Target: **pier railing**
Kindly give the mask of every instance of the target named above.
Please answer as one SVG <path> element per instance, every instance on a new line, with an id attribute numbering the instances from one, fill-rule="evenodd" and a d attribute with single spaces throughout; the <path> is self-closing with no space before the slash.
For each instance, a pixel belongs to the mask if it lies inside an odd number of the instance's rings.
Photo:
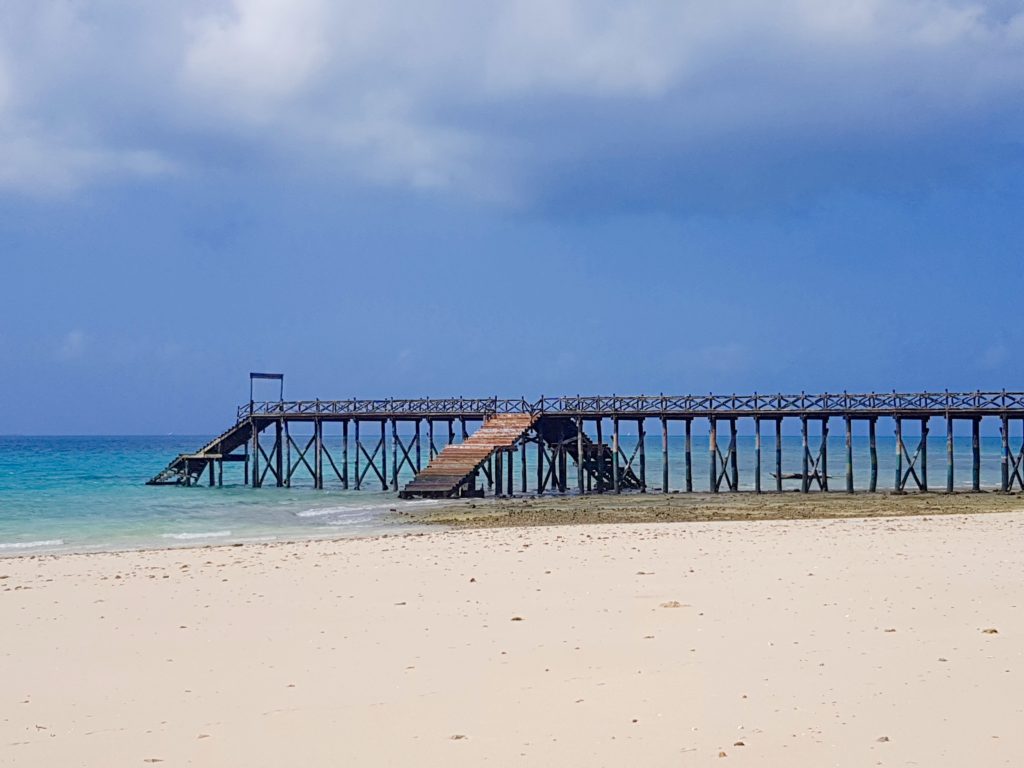
<path id="1" fill-rule="evenodd" d="M 1024 412 L 1024 392 L 976 392 L 964 392 L 775 394 L 590 396 L 541 397 L 535 401 L 519 398 L 455 398 L 252 401 L 237 408 L 237 421 L 253 417 L 357 417 L 365 419 L 481 418 L 496 414 L 520 413 L 588 417 L 653 417 L 682 418 L 716 416 L 808 416 L 965 415 L 993 415 Z"/>

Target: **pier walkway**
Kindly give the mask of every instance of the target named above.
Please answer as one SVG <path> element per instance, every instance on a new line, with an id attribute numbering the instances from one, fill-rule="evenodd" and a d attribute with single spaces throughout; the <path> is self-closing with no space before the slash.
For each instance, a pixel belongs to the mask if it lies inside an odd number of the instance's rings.
<path id="1" fill-rule="evenodd" d="M 692 422 L 708 421 L 708 491 L 739 490 L 737 423 L 752 422 L 754 430 L 754 491 L 762 492 L 762 474 L 774 477 L 774 490 L 782 491 L 785 478 L 797 478 L 802 492 L 830 490 L 828 439 L 832 421 L 841 422 L 845 432 L 845 491 L 854 492 L 852 429 L 854 422 L 867 423 L 870 468 L 866 491 L 879 490 L 876 426 L 879 419 L 892 420 L 896 439 L 896 467 L 889 489 L 929 491 L 928 436 L 933 419 L 944 423 L 946 439 L 946 492 L 954 489 L 954 422 L 971 424 L 971 490 L 980 490 L 981 421 L 996 420 L 1001 433 L 999 490 L 1024 490 L 1024 441 L 1011 440 L 1011 427 L 1024 436 L 1024 392 L 966 392 L 872 393 L 556 397 L 536 400 L 488 398 L 254 401 L 239 407 L 234 425 L 194 453 L 180 455 L 148 483 L 185 485 L 222 483 L 224 461 L 244 462 L 245 484 L 289 486 L 296 473 L 308 474 L 317 489 L 335 481 L 344 489 L 378 485 L 383 490 L 399 491 L 400 476 L 415 476 L 401 491 L 402 497 L 480 495 L 482 480 L 497 495 L 512 495 L 517 473 L 520 493 L 647 491 L 646 427 L 652 419 L 661 426 L 661 490 L 693 491 Z M 786 419 L 799 421 L 802 447 L 799 467 L 782 468 L 781 427 Z M 686 435 L 682 478 L 670 479 L 669 433 L 677 423 Z M 766 423 L 774 430 L 774 465 L 762 466 L 762 430 Z M 623 422 L 635 427 L 636 443 L 627 454 L 618 438 Z M 527 446 L 535 447 L 535 482 L 528 483 Z M 325 425 L 340 425 L 340 435 L 325 437 Z M 292 428 L 300 424 L 313 435 L 295 438 Z M 903 431 L 908 421 L 916 425 L 913 437 Z M 470 425 L 481 424 L 471 437 Z"/>

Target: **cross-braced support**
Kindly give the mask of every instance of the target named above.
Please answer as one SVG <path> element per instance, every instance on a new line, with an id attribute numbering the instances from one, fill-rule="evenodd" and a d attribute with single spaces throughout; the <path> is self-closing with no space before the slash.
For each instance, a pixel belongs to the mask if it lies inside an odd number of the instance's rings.
<path id="1" fill-rule="evenodd" d="M 356 449 L 355 464 L 355 489 L 360 490 L 371 469 L 381 484 L 382 490 L 386 491 L 388 487 L 387 478 L 386 423 L 383 419 L 379 421 L 380 435 L 373 445 L 372 451 L 368 450 L 366 444 L 362 441 L 361 428 L 361 422 L 357 419 L 355 423 L 355 445 Z"/>
<path id="2" fill-rule="evenodd" d="M 1010 427 L 1012 420 L 1004 414 L 1001 425 L 1002 445 L 1001 474 L 1001 490 L 1005 492 L 1018 488 L 1024 491 L 1024 434 L 1022 434 L 1022 443 L 1019 448 L 1012 448 L 1010 442 Z M 1024 433 L 1024 419 L 1021 419 L 1022 433 Z"/>
<path id="3" fill-rule="evenodd" d="M 414 432 L 407 440 L 402 438 L 398 430 L 399 419 L 393 419 L 392 424 L 392 490 L 397 491 L 399 486 L 399 476 L 404 468 L 408 468 L 414 477 L 421 470 L 421 428 L 419 419 L 413 420 Z"/>
<path id="4" fill-rule="evenodd" d="M 630 475 L 637 476 L 634 467 L 634 462 L 638 464 L 639 474 L 639 491 L 646 492 L 645 428 L 643 419 L 636 419 L 638 431 L 638 441 L 628 456 L 621 446 L 619 427 L 620 418 L 616 416 L 613 420 L 613 489 L 616 494 L 621 492 L 624 478 Z"/>
<path id="5" fill-rule="evenodd" d="M 801 420 L 802 438 L 802 458 L 801 491 L 805 493 L 809 492 L 812 482 L 816 483 L 820 491 L 828 492 L 828 485 L 827 450 L 828 430 L 828 417 L 823 417 L 819 419 L 821 425 L 820 440 L 817 450 L 812 452 L 808 427 L 809 417 L 803 416 Z"/>
<path id="6" fill-rule="evenodd" d="M 252 433 L 252 482 L 254 488 L 262 487 L 268 474 L 272 475 L 278 488 L 283 485 L 283 452 L 282 439 L 284 426 L 281 421 L 275 421 L 275 439 L 269 453 L 264 448 L 260 439 L 261 429 L 259 425 L 254 425 Z M 260 462 L 262 458 L 263 464 L 261 469 Z"/>
<path id="7" fill-rule="evenodd" d="M 927 440 L 929 428 L 927 418 L 920 418 L 920 437 L 917 445 L 912 455 L 905 444 L 902 427 L 903 419 L 900 415 L 895 417 L 897 458 L 894 490 L 898 493 L 904 492 L 912 477 L 918 490 L 927 492 L 928 488 L 927 465 Z"/>
<path id="8" fill-rule="evenodd" d="M 724 481 L 728 490 L 734 491 L 738 489 L 737 427 L 735 418 L 725 418 L 711 417 L 709 435 L 710 470 L 709 474 L 710 488 L 711 493 L 718 493 Z M 725 454 L 720 450 L 717 431 L 717 424 L 720 419 L 729 423 L 730 438 Z"/>

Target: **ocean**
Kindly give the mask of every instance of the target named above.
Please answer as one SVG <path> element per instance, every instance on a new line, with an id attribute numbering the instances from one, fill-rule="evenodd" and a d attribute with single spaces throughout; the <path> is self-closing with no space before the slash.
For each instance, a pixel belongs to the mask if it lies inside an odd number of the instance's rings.
<path id="1" fill-rule="evenodd" d="M 61 552 L 79 552 L 285 539 L 363 536 L 417 529 L 394 516 L 393 511 L 425 509 L 442 502 L 398 500 L 396 492 L 381 491 L 379 482 L 369 484 L 374 490 L 341 490 L 336 480 L 323 490 L 314 490 L 309 475 L 297 470 L 292 488 L 248 488 L 243 483 L 243 464 L 225 464 L 224 487 L 145 486 L 145 482 L 179 453 L 193 451 L 211 438 L 200 436 L 25 437 L 0 435 L 0 556 Z M 998 437 L 982 437 L 982 486 L 999 487 L 1001 442 Z M 879 490 L 892 489 L 896 457 L 894 437 L 878 435 Z M 708 490 L 709 460 L 707 436 L 693 435 L 693 490 Z M 845 487 L 845 440 L 833 434 L 828 445 L 830 485 L 834 491 Z M 945 489 L 945 436 L 929 439 L 929 479 L 932 489 Z M 753 490 L 754 440 L 749 434 L 738 437 L 740 489 Z M 971 482 L 970 438 L 958 435 L 955 454 L 956 488 L 968 489 Z M 646 442 L 648 490 L 661 487 L 661 436 L 649 434 Z M 854 436 L 855 483 L 859 490 L 867 487 L 869 466 L 867 437 Z M 670 489 L 679 490 L 683 484 L 683 438 L 670 436 Z M 801 438 L 787 434 L 783 439 L 783 472 L 799 472 L 801 459 Z M 762 488 L 774 489 L 774 438 L 767 434 L 762 441 Z M 531 488 L 536 477 L 532 445 L 528 455 L 528 476 Z M 629 455 L 636 443 L 636 437 L 622 436 L 623 450 Z M 514 482 L 519 493 L 520 473 L 517 457 Z M 575 484 L 575 471 L 570 463 L 570 488 Z M 402 484 L 412 476 L 405 470 L 399 479 Z M 787 480 L 786 489 L 797 488 L 797 482 Z"/>

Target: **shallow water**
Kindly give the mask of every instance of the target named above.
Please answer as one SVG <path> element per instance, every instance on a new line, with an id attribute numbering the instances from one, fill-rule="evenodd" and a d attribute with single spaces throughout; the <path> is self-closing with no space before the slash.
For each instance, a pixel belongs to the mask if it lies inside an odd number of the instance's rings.
<path id="1" fill-rule="evenodd" d="M 0 437 L 0 556 L 59 551 L 87 551 L 313 537 L 368 535 L 409 529 L 390 510 L 413 510 L 443 503 L 434 501 L 398 501 L 396 492 L 376 490 L 342 491 L 336 479 L 324 491 L 313 490 L 310 476 L 297 469 L 292 489 L 267 486 L 255 490 L 244 485 L 243 464 L 225 464 L 224 487 L 149 487 L 144 483 L 179 453 L 193 451 L 210 438 L 202 435 L 142 437 Z M 697 491 L 707 491 L 710 464 L 707 435 L 694 435 L 692 451 L 693 488 Z M 982 485 L 995 488 L 1000 481 L 1000 438 L 988 436 L 982 439 Z M 660 489 L 662 481 L 662 436 L 649 433 L 645 442 L 648 490 Z M 893 486 L 896 463 L 895 438 L 878 436 L 879 490 Z M 737 440 L 740 489 L 754 488 L 754 436 L 742 434 Z M 830 484 L 834 491 L 845 487 L 845 439 L 833 434 L 828 443 Z M 937 436 L 929 440 L 929 480 L 932 488 L 945 488 L 945 437 Z M 670 489 L 681 489 L 685 478 L 683 436 L 674 434 L 669 439 Z M 955 454 L 956 488 L 970 488 L 971 455 L 969 438 L 958 435 Z M 858 434 L 853 438 L 855 483 L 858 489 L 867 488 L 869 467 L 868 438 Z M 773 435 L 762 437 L 762 484 L 766 490 L 774 487 L 775 448 Z M 782 439 L 784 472 L 800 471 L 802 451 L 800 437 L 787 435 Z M 529 446 L 527 477 L 531 491 L 536 478 L 534 446 Z M 636 437 L 622 436 L 622 447 L 627 456 L 634 452 Z M 521 475 L 517 454 L 514 474 L 516 493 L 520 491 Z M 400 475 L 400 486 L 412 476 L 407 467 Z M 575 472 L 570 463 L 569 486 L 574 487 Z M 727 437 L 718 439 L 724 453 Z M 797 482 L 787 481 L 786 488 L 796 488 Z M 917 438 L 907 437 L 907 442 L 916 446 Z"/>

